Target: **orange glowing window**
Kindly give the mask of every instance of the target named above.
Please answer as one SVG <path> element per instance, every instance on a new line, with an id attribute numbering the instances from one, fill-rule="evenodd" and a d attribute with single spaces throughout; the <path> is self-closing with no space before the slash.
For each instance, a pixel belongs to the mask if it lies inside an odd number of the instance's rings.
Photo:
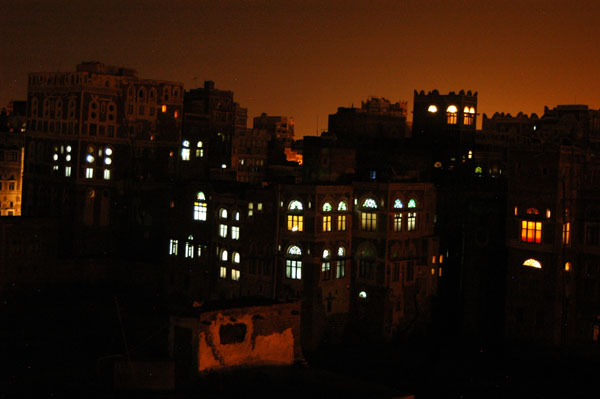
<path id="1" fill-rule="evenodd" d="M 162 108 L 161 109 L 163 113 L 167 111 L 167 107 L 166 105 L 162 105 Z"/>
<path id="2" fill-rule="evenodd" d="M 564 270 L 566 271 L 570 271 L 572 266 L 571 262 L 566 262 L 564 266 Z"/>
<path id="3" fill-rule="evenodd" d="M 457 114 L 458 110 L 456 106 L 454 105 L 450 105 L 447 109 L 447 124 L 456 124 L 457 122 Z"/>
<path id="4" fill-rule="evenodd" d="M 564 224 L 563 222 L 562 237 L 562 243 L 566 245 L 569 245 L 570 243 L 570 222 L 565 222 Z"/>
<path id="5" fill-rule="evenodd" d="M 531 208 L 527 209 L 526 213 L 532 215 L 539 215 L 539 213 L 538 209 L 534 208 Z"/>
<path id="6" fill-rule="evenodd" d="M 542 227 L 542 223 L 540 222 L 531 221 L 523 220 L 521 227 L 521 242 L 541 243 Z"/>
<path id="7" fill-rule="evenodd" d="M 530 258 L 531 259 L 528 259 L 523 262 L 523 266 L 526 266 L 534 268 L 541 269 L 542 267 L 541 263 L 538 260 Z"/>
<path id="8" fill-rule="evenodd" d="M 174 113 L 174 118 L 178 118 L 178 112 L 177 109 Z"/>

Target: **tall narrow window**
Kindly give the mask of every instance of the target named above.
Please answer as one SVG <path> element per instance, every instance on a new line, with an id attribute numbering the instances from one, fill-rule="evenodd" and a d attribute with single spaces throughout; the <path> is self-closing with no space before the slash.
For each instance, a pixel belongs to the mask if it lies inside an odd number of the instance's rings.
<path id="1" fill-rule="evenodd" d="M 204 155 L 203 143 L 202 141 L 198 141 L 196 147 L 196 157 L 198 158 L 202 158 Z"/>
<path id="2" fill-rule="evenodd" d="M 174 239 L 171 239 L 169 243 L 169 255 L 177 255 L 178 249 L 178 240 Z"/>
<path id="3" fill-rule="evenodd" d="M 288 231 L 303 231 L 303 215 L 300 214 L 303 209 L 303 204 L 299 201 L 295 200 L 290 202 L 288 206 L 288 212 L 291 212 L 287 216 L 287 227 Z"/>
<path id="4" fill-rule="evenodd" d="M 376 213 L 368 212 L 361 212 L 361 230 L 366 231 L 376 231 L 377 225 L 377 217 Z"/>
<path id="5" fill-rule="evenodd" d="M 337 227 L 338 231 L 345 231 L 346 229 L 346 215 L 338 215 L 337 218 Z"/>
<path id="6" fill-rule="evenodd" d="M 345 276 L 345 262 L 346 262 L 344 258 L 345 256 L 345 248 L 343 247 L 339 247 L 337 252 L 338 258 L 336 266 L 336 278 L 344 278 Z"/>
<path id="7" fill-rule="evenodd" d="M 182 160 L 185 161 L 189 161 L 190 159 L 190 143 L 188 140 L 184 140 L 182 143 L 181 156 Z"/>
<path id="8" fill-rule="evenodd" d="M 219 235 L 224 238 L 228 237 L 227 236 L 228 228 L 228 226 L 224 224 L 220 224 L 219 227 Z"/>
<path id="9" fill-rule="evenodd" d="M 194 201 L 193 218 L 194 220 L 205 221 L 207 220 L 207 207 L 206 198 L 203 192 L 201 191 L 197 193 L 197 197 L 195 203 Z"/>
<path id="10" fill-rule="evenodd" d="M 458 110 L 456 106 L 454 105 L 450 105 L 447 109 L 446 114 L 447 112 L 447 124 L 453 124 L 451 125 L 457 124 L 457 114 Z"/>
<path id="11" fill-rule="evenodd" d="M 184 253 L 185 258 L 193 258 L 194 256 L 194 246 L 192 242 L 186 242 L 185 245 L 185 255 Z"/>
<path id="12" fill-rule="evenodd" d="M 240 236 L 240 227 L 236 226 L 232 226 L 231 229 L 231 239 L 234 240 L 239 240 Z"/>
<path id="13" fill-rule="evenodd" d="M 563 223 L 562 234 L 562 243 L 566 245 L 570 245 L 570 222 L 565 222 Z"/>
<path id="14" fill-rule="evenodd" d="M 301 249 L 297 246 L 292 246 L 287 250 L 287 255 L 288 259 L 286 259 L 286 278 L 293 279 L 301 279 L 302 262 L 300 258 L 302 254 Z"/>
<path id="15" fill-rule="evenodd" d="M 394 222 L 393 224 L 395 233 L 396 232 L 398 232 L 402 231 L 402 215 L 401 213 L 398 213 L 394 214 Z"/>
<path id="16" fill-rule="evenodd" d="M 323 217 L 323 223 L 322 227 L 324 232 L 328 232 L 332 230 L 331 223 L 331 215 L 326 215 L 324 216 Z"/>
<path id="17" fill-rule="evenodd" d="M 323 280 L 329 280 L 331 277 L 331 264 L 330 260 L 331 256 L 330 250 L 326 249 L 323 251 L 322 260 L 322 276 Z"/>
<path id="18" fill-rule="evenodd" d="M 415 231 L 416 229 L 416 212 L 409 212 L 407 215 L 407 230 L 410 231 Z"/>

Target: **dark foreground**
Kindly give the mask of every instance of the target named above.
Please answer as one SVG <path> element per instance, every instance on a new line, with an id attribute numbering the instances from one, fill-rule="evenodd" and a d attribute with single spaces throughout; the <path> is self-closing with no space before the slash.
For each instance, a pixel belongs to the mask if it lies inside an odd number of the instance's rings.
<path id="1" fill-rule="evenodd" d="M 180 386 L 174 391 L 115 391 L 112 387 L 112 367 L 115 360 L 130 359 L 167 359 L 168 313 L 159 296 L 124 294 L 125 290 L 65 288 L 19 296 L 9 295 L 2 297 L 0 317 L 1 329 L 0 349 L 2 366 L 0 377 L 0 397 L 78 397 L 95 398 L 128 397 L 151 398 L 182 398 L 251 396 L 284 397 L 335 397 L 400 398 L 412 395 L 416 398 L 558 398 L 600 397 L 600 361 L 574 357 L 540 348 L 496 347 L 483 348 L 463 342 L 446 334 L 414 340 L 384 344 L 352 344 L 324 347 L 313 353 L 306 353 L 306 363 L 285 367 L 267 367 L 234 370 L 207 375 L 195 382 Z"/>

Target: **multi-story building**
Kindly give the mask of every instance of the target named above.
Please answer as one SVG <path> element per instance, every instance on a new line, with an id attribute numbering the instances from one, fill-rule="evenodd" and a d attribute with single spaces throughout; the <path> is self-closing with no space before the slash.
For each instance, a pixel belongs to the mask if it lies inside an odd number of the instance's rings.
<path id="1" fill-rule="evenodd" d="M 175 155 L 179 147 L 183 97 L 183 87 L 180 83 L 139 78 L 135 70 L 110 66 L 97 62 L 88 62 L 78 65 L 75 72 L 55 72 L 33 73 L 29 75 L 27 119 L 28 123 L 25 166 L 25 182 L 23 193 L 24 213 L 28 215 L 58 215 L 70 226 L 101 228 L 110 224 L 126 226 L 126 230 L 139 229 L 143 236 L 158 234 L 160 215 L 153 213 L 156 208 L 151 202 L 160 201 L 168 189 L 165 185 L 174 177 Z M 70 228 L 66 228 L 73 236 L 63 241 L 86 240 L 88 244 L 74 244 L 79 250 L 106 252 L 112 245 L 95 237 L 86 237 Z M 114 231 L 108 236 L 119 237 Z"/>
<path id="2" fill-rule="evenodd" d="M 25 134 L 27 126 L 25 116 L 25 102 L 12 102 L 10 108 L 12 113 L 8 114 L 4 111 L 0 116 L 0 216 L 21 216 L 22 182 Z"/>

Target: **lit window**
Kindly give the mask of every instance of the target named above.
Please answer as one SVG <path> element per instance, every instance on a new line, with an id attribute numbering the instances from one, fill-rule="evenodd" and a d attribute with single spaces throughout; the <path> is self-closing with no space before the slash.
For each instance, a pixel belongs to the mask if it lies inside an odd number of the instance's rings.
<path id="1" fill-rule="evenodd" d="M 322 264 L 322 268 L 323 280 L 327 280 L 331 278 L 331 266 L 330 259 L 331 255 L 329 250 L 325 249 L 322 256 L 323 260 Z"/>
<path id="2" fill-rule="evenodd" d="M 195 220 L 206 221 L 207 219 L 207 206 L 206 202 L 195 201 L 194 204 L 193 215 L 193 219 Z"/>
<path id="3" fill-rule="evenodd" d="M 401 200 L 399 199 L 395 199 L 394 204 L 394 209 L 402 209 L 404 205 L 403 204 Z"/>
<path id="4" fill-rule="evenodd" d="M 93 163 L 95 159 L 93 155 L 89 154 L 86 157 L 86 162 L 91 163 Z"/>
<path id="5" fill-rule="evenodd" d="M 414 212 L 409 212 L 407 215 L 407 231 L 412 231 L 416 230 L 416 213 Z"/>
<path id="6" fill-rule="evenodd" d="M 71 166 L 66 166 L 65 169 L 65 175 L 66 177 L 70 177 L 71 175 Z"/>
<path id="7" fill-rule="evenodd" d="M 231 279 L 234 281 L 238 281 L 240 278 L 240 270 L 234 269 L 232 269 L 231 272 Z"/>
<path id="8" fill-rule="evenodd" d="M 342 201 L 341 200 L 338 204 L 338 206 L 337 210 L 340 211 L 345 211 L 347 210 L 347 206 L 346 202 Z"/>
<path id="9" fill-rule="evenodd" d="M 337 218 L 337 227 L 338 231 L 345 231 L 346 229 L 346 215 L 338 215 Z"/>
<path id="10" fill-rule="evenodd" d="M 162 105 L 161 109 L 164 114 L 167 110 L 167 105 Z"/>
<path id="11" fill-rule="evenodd" d="M 263 209 L 263 205 L 262 203 L 258 203 L 257 206 L 257 211 L 262 211 Z"/>
<path id="12" fill-rule="evenodd" d="M 288 229 L 290 231 L 303 231 L 303 216 L 301 215 L 288 215 L 287 219 Z"/>
<path id="13" fill-rule="evenodd" d="M 345 260 L 340 258 L 337 262 L 336 267 L 336 278 L 344 278 L 345 276 Z M 341 258 L 345 256 L 345 251 L 344 247 L 339 247 L 337 253 L 338 257 Z"/>
<path id="14" fill-rule="evenodd" d="M 563 222 L 562 235 L 562 243 L 566 245 L 570 245 L 570 222 L 565 222 L 564 224 Z"/>
<path id="15" fill-rule="evenodd" d="M 478 174 L 482 174 L 482 168 L 479 166 L 478 165 L 475 169 L 475 173 Z"/>
<path id="16" fill-rule="evenodd" d="M 237 252 L 233 252 L 232 255 L 232 259 L 233 263 L 239 264 L 240 262 L 240 254 Z"/>
<path id="17" fill-rule="evenodd" d="M 393 222 L 394 230 L 395 232 L 399 232 L 402 231 L 402 214 L 400 213 L 396 213 L 398 214 L 394 214 L 394 224 Z"/>
<path id="18" fill-rule="evenodd" d="M 416 208 L 417 204 L 416 206 L 416 200 L 414 199 L 410 199 L 408 203 L 408 208 Z"/>
<path id="19" fill-rule="evenodd" d="M 221 266 L 220 269 L 220 278 L 227 278 L 227 268 L 223 266 Z"/>
<path id="20" fill-rule="evenodd" d="M 363 202 L 362 206 L 366 208 L 372 208 L 376 209 L 377 208 L 377 204 L 375 200 L 372 198 L 368 198 Z"/>
<path id="21" fill-rule="evenodd" d="M 447 124 L 456 124 L 457 122 L 457 112 L 458 110 L 456 106 L 454 105 L 450 105 L 447 109 Z"/>
<path id="22" fill-rule="evenodd" d="M 377 217 L 376 213 L 362 212 L 361 213 L 361 230 L 366 231 L 375 231 L 377 226 L 376 225 Z"/>
<path id="23" fill-rule="evenodd" d="M 360 291 L 359 294 L 359 298 L 364 299 L 368 298 L 367 297 L 367 295 L 366 291 Z"/>
<path id="24" fill-rule="evenodd" d="M 302 261 L 297 259 L 302 255 L 300 248 L 296 246 L 293 246 L 288 249 L 288 256 L 293 259 L 286 259 L 286 278 L 295 279 L 301 279 Z"/>
<path id="25" fill-rule="evenodd" d="M 570 271 L 572 266 L 571 262 L 566 262 L 564 266 L 564 270 L 566 271 Z"/>
<path id="26" fill-rule="evenodd" d="M 551 210 L 548 208 L 546 211 L 546 218 L 550 218 L 551 216 Z"/>
<path id="27" fill-rule="evenodd" d="M 526 266 L 541 269 L 542 267 L 542 266 L 540 262 L 534 259 L 528 259 L 523 262 L 523 266 Z"/>
<path id="28" fill-rule="evenodd" d="M 474 117 L 475 111 L 473 107 L 470 107 L 470 108 L 466 106 L 464 109 L 463 113 L 464 119 L 464 125 L 472 125 L 474 122 Z"/>
<path id="29" fill-rule="evenodd" d="M 535 208 L 530 208 L 528 209 L 527 209 L 526 213 L 532 215 L 539 215 L 539 210 Z"/>
<path id="30" fill-rule="evenodd" d="M 221 219 L 227 219 L 228 215 L 228 213 L 226 209 L 222 208 L 221 210 L 220 208 L 219 215 Z"/>
<path id="31" fill-rule="evenodd" d="M 240 234 L 240 228 L 237 226 L 232 226 L 231 229 L 231 236 L 232 240 L 239 240 Z"/>
<path id="32" fill-rule="evenodd" d="M 473 155 L 473 151 L 471 150 L 469 150 L 468 153 L 468 159 L 472 159 Z"/>
<path id="33" fill-rule="evenodd" d="M 514 206 L 514 215 L 517 216 L 518 214 L 518 207 L 516 206 Z"/>
<path id="34" fill-rule="evenodd" d="M 220 224 L 219 231 L 219 235 L 224 238 L 228 237 L 227 236 L 228 226 L 224 224 Z"/>
<path id="35" fill-rule="evenodd" d="M 196 157 L 200 158 L 204 156 L 203 147 L 203 143 L 202 141 L 198 141 L 197 143 L 196 150 Z"/>
<path id="36" fill-rule="evenodd" d="M 190 147 L 189 149 L 190 144 L 188 140 L 184 140 L 182 144 L 181 156 L 183 161 L 189 161 L 190 159 Z"/>
<path id="37" fill-rule="evenodd" d="M 89 179 L 93 178 L 93 170 L 94 172 L 93 168 L 86 168 L 86 178 Z"/>
<path id="38" fill-rule="evenodd" d="M 234 220 L 239 221 L 240 219 L 240 212 L 236 211 L 234 214 Z"/>
<path id="39" fill-rule="evenodd" d="M 323 204 L 322 211 L 325 212 L 330 212 L 332 211 L 332 207 L 331 203 L 327 202 Z"/>
<path id="40" fill-rule="evenodd" d="M 248 217 L 253 216 L 253 213 L 254 205 L 251 201 L 248 205 Z"/>
<path id="41" fill-rule="evenodd" d="M 542 222 L 529 221 L 523 220 L 521 228 L 521 242 L 541 243 L 542 229 Z"/>
<path id="42" fill-rule="evenodd" d="M 193 243 L 189 242 L 186 242 L 185 245 L 185 255 L 184 253 L 185 258 L 193 258 L 194 256 L 194 248 Z"/>
<path id="43" fill-rule="evenodd" d="M 177 255 L 178 249 L 178 240 L 174 239 L 171 239 L 169 243 L 169 255 Z"/>
<path id="44" fill-rule="evenodd" d="M 289 210 L 303 210 L 303 206 L 301 202 L 296 200 L 292 201 L 291 201 L 288 207 Z"/>
<path id="45" fill-rule="evenodd" d="M 428 110 L 428 112 L 432 113 L 436 113 L 438 110 L 437 106 L 432 104 L 433 105 L 429 105 Z"/>
<path id="46" fill-rule="evenodd" d="M 223 250 L 221 251 L 221 255 L 220 257 L 221 261 L 227 261 L 228 259 L 228 254 L 227 250 Z"/>
<path id="47" fill-rule="evenodd" d="M 329 215 L 325 215 L 327 216 L 323 216 L 323 230 L 324 232 L 328 232 L 332 230 L 331 221 L 332 217 Z"/>
<path id="48" fill-rule="evenodd" d="M 111 176 L 111 171 L 108 169 L 104 169 L 104 174 L 103 176 L 105 180 L 110 180 Z"/>

